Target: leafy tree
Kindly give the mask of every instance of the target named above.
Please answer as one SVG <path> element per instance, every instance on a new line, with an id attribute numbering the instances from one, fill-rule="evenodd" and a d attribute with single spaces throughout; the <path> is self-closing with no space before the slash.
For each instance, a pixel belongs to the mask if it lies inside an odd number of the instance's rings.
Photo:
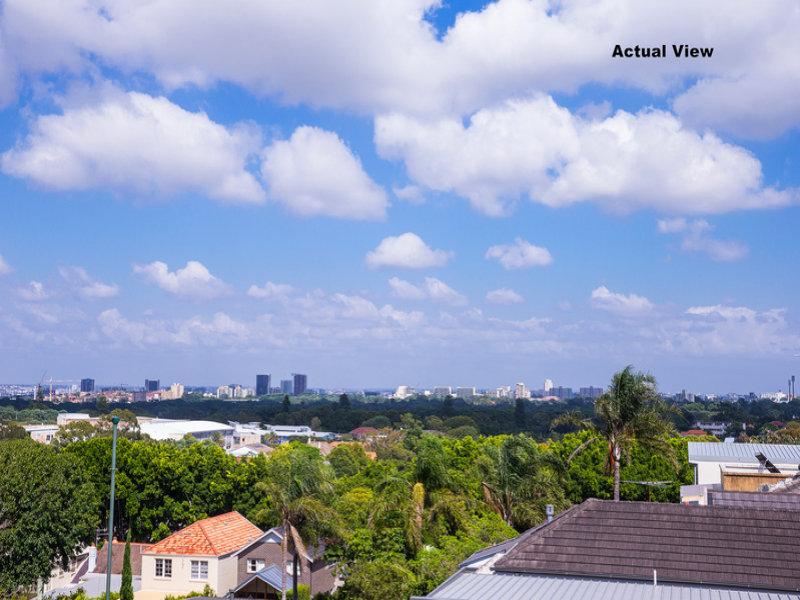
<path id="1" fill-rule="evenodd" d="M 515 402 L 515 413 L 514 418 L 516 426 L 518 431 L 522 431 L 526 429 L 526 425 L 525 402 L 523 398 L 517 398 Z"/>
<path id="2" fill-rule="evenodd" d="M 328 460 L 332 467 L 337 477 L 347 477 L 355 475 L 370 462 L 362 446 L 356 443 L 343 443 L 338 445 L 332 450 L 328 456 Z"/>
<path id="3" fill-rule="evenodd" d="M 351 407 L 350 399 L 346 393 L 342 393 L 339 397 L 338 404 L 339 408 L 345 410 L 349 410 Z"/>
<path id="4" fill-rule="evenodd" d="M 0 557 L 0 596 L 12 594 L 20 587 L 32 585 L 40 576 L 46 581 L 49 577 L 53 563 L 57 562 L 66 568 L 69 560 L 82 545 L 91 541 L 97 521 L 93 489 L 79 460 L 72 456 L 57 454 L 53 448 L 28 439 L 8 441 L 0 444 Z"/>
<path id="5" fill-rule="evenodd" d="M 392 422 L 387 416 L 383 415 L 377 415 L 368 419 L 361 423 L 361 427 L 373 427 L 377 429 L 388 428 L 392 428 Z"/>
<path id="6" fill-rule="evenodd" d="M 291 401 L 288 395 L 284 395 L 284 397 L 282 403 L 283 412 L 285 413 L 289 413 L 291 408 Z"/>
<path id="7" fill-rule="evenodd" d="M 267 464 L 267 478 L 257 484 L 257 488 L 265 497 L 268 506 L 259 515 L 259 521 L 279 523 L 283 530 L 282 551 L 282 565 L 286 564 L 290 548 L 295 554 L 295 568 L 297 564 L 297 554 L 309 561 L 309 556 L 305 548 L 307 543 L 316 541 L 318 534 L 331 532 L 336 516 L 329 503 L 333 490 L 329 468 L 320 458 L 298 447 L 291 447 L 275 452 Z M 282 568 L 282 599 L 286 600 L 286 570 Z"/>
<path id="8" fill-rule="evenodd" d="M 551 453 L 540 449 L 530 438 L 523 436 L 506 437 L 499 446 L 487 446 L 486 451 L 486 458 L 478 464 L 478 468 L 482 475 L 482 485 L 487 505 L 508 524 L 519 530 L 524 530 L 544 520 L 546 504 L 551 504 L 558 510 L 563 510 L 569 505 L 563 490 L 563 467 L 559 458 Z"/>
<path id="9" fill-rule="evenodd" d="M 98 397 L 95 403 L 95 409 L 100 413 L 107 413 L 109 409 L 109 403 L 105 395 L 101 394 Z"/>
<path id="10" fill-rule="evenodd" d="M 131 539 L 130 528 L 127 533 L 126 542 L 123 559 L 123 564 L 121 577 L 120 596 L 120 600 L 134 600 L 134 592 L 132 584 L 131 548 Z"/>
<path id="11" fill-rule="evenodd" d="M 82 420 L 70 422 L 66 425 L 60 427 L 56 434 L 52 443 L 57 448 L 63 448 L 73 443 L 90 439 L 97 436 L 100 432 L 92 423 Z"/>
<path id="12" fill-rule="evenodd" d="M 5 423 L 0 420 L 0 440 L 24 439 L 29 437 L 25 428 L 14 422 L 9 422 Z"/>
<path id="13" fill-rule="evenodd" d="M 417 585 L 416 575 L 403 560 L 396 559 L 391 561 L 362 561 L 354 564 L 347 574 L 344 585 L 341 589 L 341 597 L 356 600 L 406 600 Z"/>
<path id="14" fill-rule="evenodd" d="M 675 458 L 675 450 L 668 441 L 667 434 L 673 430 L 671 423 L 664 418 L 667 408 L 656 394 L 655 381 L 652 375 L 634 371 L 630 365 L 621 371 L 614 374 L 608 390 L 595 401 L 595 416 L 600 422 L 598 437 L 602 437 L 608 444 L 608 452 L 605 465 L 608 472 L 613 473 L 614 487 L 614 500 L 620 500 L 620 477 L 621 461 L 623 453 L 628 457 L 635 441 L 648 451 L 660 453 L 676 465 Z M 567 414 L 557 419 L 553 423 L 572 422 L 585 426 L 587 422 L 579 417 Z M 597 438 L 593 438 L 588 440 L 572 454 L 577 454 Z"/>

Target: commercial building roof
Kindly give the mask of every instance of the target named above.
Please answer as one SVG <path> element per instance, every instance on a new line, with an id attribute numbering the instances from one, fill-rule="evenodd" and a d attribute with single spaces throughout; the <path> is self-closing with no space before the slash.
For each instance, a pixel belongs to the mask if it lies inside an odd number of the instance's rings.
<path id="1" fill-rule="evenodd" d="M 791 465 L 800 465 L 800 445 L 773 444 L 721 443 L 707 442 L 688 442 L 688 459 L 690 463 L 696 463 L 702 461 L 728 463 L 745 463 L 760 464 L 755 454 L 762 453 L 774 464 Z"/>
<path id="2" fill-rule="evenodd" d="M 153 439 L 157 440 L 178 439 L 182 438 L 187 434 L 209 434 L 218 431 L 224 434 L 235 431 L 233 427 L 218 422 L 197 420 L 162 420 L 160 419 L 140 424 L 141 433 L 149 435 Z"/>
<path id="3" fill-rule="evenodd" d="M 788 592 L 779 593 L 731 588 L 677 584 L 667 584 L 638 581 L 619 581 L 603 579 L 547 575 L 526 576 L 495 574 L 476 574 L 460 572 L 428 595 L 426 599 L 445 600 L 663 600 L 800 600 L 800 593 Z"/>
<path id="4" fill-rule="evenodd" d="M 631 580 L 652 580 L 655 569 L 660 581 L 765 589 L 800 590 L 800 520 L 795 510 L 753 509 L 722 506 L 697 506 L 640 502 L 619 502 L 590 499 L 558 515 L 552 522 L 539 527 L 495 563 L 496 572 L 558 574 Z"/>
<path id="5" fill-rule="evenodd" d="M 152 554 L 191 555 L 204 556 L 224 556 L 241 548 L 262 535 L 262 531 L 239 513 L 235 511 L 198 521 L 150 547 L 145 553 Z"/>
<path id="6" fill-rule="evenodd" d="M 734 506 L 758 509 L 800 510 L 800 494 L 794 493 L 739 491 L 710 489 L 707 493 L 707 504 L 715 506 Z"/>

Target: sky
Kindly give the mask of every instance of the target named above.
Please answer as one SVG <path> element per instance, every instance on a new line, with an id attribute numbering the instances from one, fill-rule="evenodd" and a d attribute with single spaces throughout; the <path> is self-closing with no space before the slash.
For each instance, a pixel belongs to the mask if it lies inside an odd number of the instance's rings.
<path id="1" fill-rule="evenodd" d="M 274 381 L 305 372 L 311 387 L 350 388 L 514 385 L 604 386 L 626 364 L 655 375 L 661 390 L 706 393 L 785 391 L 787 378 L 800 368 L 800 332 L 797 229 L 800 224 L 800 12 L 797 1 L 689 0 L 500 0 L 492 3 L 422 0 L 242 0 L 234 4 L 207 0 L 4 0 L 0 13 L 0 383 L 93 378 L 100 384 L 142 385 L 145 377 L 188 385 L 255 384 L 255 373 L 271 373 Z M 616 45 L 667 49 L 661 58 L 612 57 Z M 672 45 L 714 49 L 710 58 L 676 57 Z"/>

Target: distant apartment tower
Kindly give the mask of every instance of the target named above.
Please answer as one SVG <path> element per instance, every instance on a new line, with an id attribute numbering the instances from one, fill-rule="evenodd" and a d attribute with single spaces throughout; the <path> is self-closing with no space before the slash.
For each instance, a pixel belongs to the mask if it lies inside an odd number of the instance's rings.
<path id="1" fill-rule="evenodd" d="M 554 386 L 552 380 L 548 379 L 545 379 L 543 389 L 546 395 L 551 391 Z"/>
<path id="2" fill-rule="evenodd" d="M 145 379 L 145 384 L 144 388 L 145 392 L 155 392 L 160 390 L 160 380 L 158 379 L 155 380 Z"/>
<path id="3" fill-rule="evenodd" d="M 529 390 L 526 387 L 524 383 L 520 382 L 515 385 L 515 399 L 530 399 L 531 395 Z"/>
<path id="4" fill-rule="evenodd" d="M 550 390 L 550 395 L 558 397 L 560 399 L 568 399 L 573 396 L 572 389 L 568 387 L 559 386 L 557 387 L 553 386 Z"/>
<path id="5" fill-rule="evenodd" d="M 298 396 L 306 392 L 307 388 L 307 376 L 304 374 L 293 374 L 293 395 Z"/>
<path id="6" fill-rule="evenodd" d="M 256 376 L 256 396 L 261 396 L 270 394 L 271 376 L 270 374 L 261 374 Z"/>
<path id="7" fill-rule="evenodd" d="M 579 396 L 586 398 L 597 398 L 601 396 L 603 392 L 603 388 L 599 387 L 590 386 L 588 387 L 583 387 L 579 388 Z"/>
<path id="8" fill-rule="evenodd" d="M 283 394 L 293 395 L 294 389 L 292 380 L 280 380 L 280 392 Z"/>
<path id="9" fill-rule="evenodd" d="M 132 394 L 132 402 L 146 402 L 147 398 L 146 396 L 147 392 L 145 391 L 133 391 Z"/>
<path id="10" fill-rule="evenodd" d="M 95 383 L 94 379 L 86 378 L 80 380 L 80 388 L 81 392 L 93 392 L 95 388 Z"/>
<path id="11" fill-rule="evenodd" d="M 456 387 L 456 397 L 464 399 L 474 397 L 476 393 L 475 387 Z"/>
<path id="12" fill-rule="evenodd" d="M 437 386 L 433 388 L 433 396 L 445 397 L 452 394 L 452 388 L 449 386 Z"/>

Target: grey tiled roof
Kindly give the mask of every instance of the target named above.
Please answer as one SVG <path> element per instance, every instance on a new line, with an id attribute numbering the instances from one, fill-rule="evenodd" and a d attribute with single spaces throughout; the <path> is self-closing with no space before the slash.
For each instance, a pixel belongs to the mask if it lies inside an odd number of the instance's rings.
<path id="1" fill-rule="evenodd" d="M 688 442 L 688 461 L 694 463 L 701 461 L 746 463 L 759 464 L 758 459 L 754 456 L 758 453 L 763 453 L 773 464 L 796 465 L 800 464 L 800 445 L 773 444 L 724 443 L 704 442 Z"/>
<path id="2" fill-rule="evenodd" d="M 800 494 L 794 493 L 728 491 L 711 489 L 707 491 L 708 504 L 715 506 L 735 506 L 759 509 L 800 510 Z"/>
<path id="3" fill-rule="evenodd" d="M 652 580 L 653 570 L 657 570 L 659 580 L 665 581 L 764 589 L 800 590 L 800 516 L 796 510 L 754 509 L 719 506 L 698 506 L 636 502 L 616 502 L 591 499 L 566 511 L 525 539 L 494 565 L 497 572 L 561 574 L 632 580 Z"/>
<path id="4" fill-rule="evenodd" d="M 800 600 L 800 592 L 771 592 L 718 587 L 677 584 L 659 584 L 655 587 L 652 582 L 619 581 L 590 578 L 546 575 L 532 575 L 474 574 L 461 572 L 424 598 L 434 600 L 726 600 Z"/>

